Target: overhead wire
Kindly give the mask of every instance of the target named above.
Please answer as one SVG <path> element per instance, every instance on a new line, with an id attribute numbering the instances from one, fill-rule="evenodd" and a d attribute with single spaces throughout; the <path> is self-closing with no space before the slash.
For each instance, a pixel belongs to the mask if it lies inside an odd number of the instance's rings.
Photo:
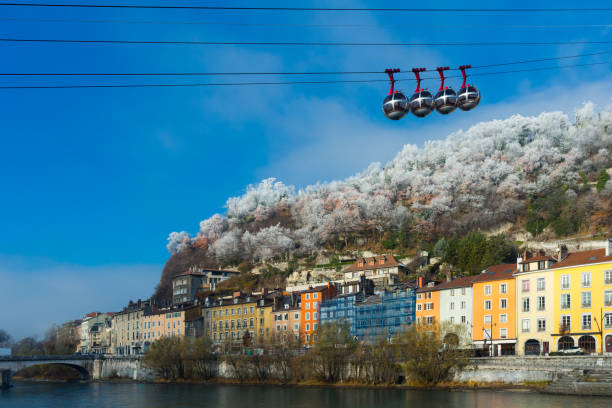
<path id="1" fill-rule="evenodd" d="M 6 3 L 0 3 L 0 6 L 21 7 L 75 8 L 140 9 L 154 9 L 201 10 L 238 11 L 284 11 L 301 12 L 305 11 L 330 12 L 397 12 L 430 13 L 532 13 L 555 12 L 593 12 L 612 11 L 612 8 L 605 8 L 601 7 L 595 8 L 381 8 L 317 7 L 266 7 L 226 6 L 182 5 L 145 5 L 123 4 L 78 4 L 56 3 Z"/>
<path id="2" fill-rule="evenodd" d="M 255 23 L 212 21 L 156 20 L 132 20 L 110 19 L 75 19 L 63 18 L 59 19 L 39 18 L 5 17 L 0 17 L 0 21 L 32 22 L 47 23 L 94 23 L 127 24 L 193 25 L 229 26 L 252 27 L 292 27 L 315 28 L 374 28 L 379 29 L 381 25 L 371 24 L 339 24 L 335 23 L 323 24 L 287 23 Z M 505 24 L 480 24 L 469 27 L 471 29 L 488 29 L 492 28 L 501 29 L 507 28 L 516 29 L 557 29 L 580 28 L 611 28 L 612 24 L 513 24 L 509 25 Z M 420 27 L 435 28 L 465 28 L 465 24 L 445 24 L 441 25 L 433 24 L 410 24 L 410 28 Z M 406 24 L 385 24 L 385 27 L 406 27 Z"/>
<path id="3" fill-rule="evenodd" d="M 285 75 L 289 76 L 306 75 L 334 75 L 377 74 L 385 73 L 382 71 L 365 71 L 321 71 L 299 72 L 215 72 L 134 72 L 130 73 L 108 72 L 91 72 L 87 73 L 81 72 L 64 73 L 58 72 L 34 72 L 28 73 L 4 72 L 0 72 L 0 76 L 260 76 L 281 76 Z M 555 57 L 522 60 L 491 64 L 481 65 L 473 65 L 471 69 L 477 69 L 543 62 L 612 54 L 612 51 L 601 51 L 597 52 L 577 54 Z M 399 73 L 410 73 L 410 70 L 403 69 Z M 427 70 L 434 72 L 435 68 L 429 68 Z M 450 71 L 458 71 L 458 68 L 454 68 Z"/>
<path id="4" fill-rule="evenodd" d="M 561 45 L 601 45 L 612 44 L 612 41 L 607 40 L 603 41 L 582 40 L 574 41 L 512 41 L 474 42 L 363 42 L 294 42 L 236 41 L 181 41 L 147 40 L 90 40 L 68 39 L 37 39 L 15 38 L 0 38 L 0 42 L 48 43 L 104 44 L 128 44 L 151 45 L 189 45 L 212 46 L 329 46 L 364 46 L 368 47 L 373 46 L 520 46 Z"/>
<path id="5" fill-rule="evenodd" d="M 386 79 L 365 79 L 363 80 L 340 80 L 318 81 L 290 81 L 266 82 L 208 83 L 168 84 L 94 84 L 60 85 L 24 85 L 10 86 L 1 85 L 0 89 L 63 89 L 86 88 L 138 88 L 161 87 L 219 87 L 228 86 L 232 87 L 245 86 L 278 85 L 322 84 L 355 83 L 365 83 L 388 82 Z M 492 72 L 477 73 L 469 76 L 483 76 L 498 75 L 521 72 L 529 72 L 560 69 L 564 69 L 608 64 L 612 64 L 612 61 L 598 62 L 567 65 L 552 67 L 542 67 Z M 416 80 L 412 78 L 397 79 L 396 82 L 411 81 Z M 438 80 L 437 77 L 420 78 L 423 80 Z M 449 78 L 458 78 L 461 76 L 450 76 Z"/>

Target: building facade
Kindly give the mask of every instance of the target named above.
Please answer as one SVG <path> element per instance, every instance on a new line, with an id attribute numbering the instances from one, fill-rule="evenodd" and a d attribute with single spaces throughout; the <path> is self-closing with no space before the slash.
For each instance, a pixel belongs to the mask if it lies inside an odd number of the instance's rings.
<path id="1" fill-rule="evenodd" d="M 517 259 L 517 270 L 514 274 L 516 281 L 515 289 L 517 325 L 517 338 L 516 355 L 534 355 L 547 354 L 551 351 L 552 335 L 555 320 L 554 313 L 554 273 L 550 268 L 557 261 L 553 258 L 542 254 L 535 256 L 526 255 Z"/>
<path id="2" fill-rule="evenodd" d="M 516 264 L 502 264 L 491 266 L 480 274 L 474 277 L 473 284 L 473 312 L 472 339 L 474 346 L 491 355 L 514 355 L 516 346 L 516 298 L 515 279 L 513 274 L 516 270 Z"/>
<path id="3" fill-rule="evenodd" d="M 326 286 L 310 289 L 300 293 L 300 304 L 301 308 L 300 321 L 300 332 L 303 336 L 304 344 L 311 346 L 316 340 L 316 333 L 319 323 L 319 309 L 321 302 L 336 296 L 338 291 L 336 287 L 330 284 Z"/>
<path id="4" fill-rule="evenodd" d="M 437 281 L 424 282 L 422 277 L 418 277 L 418 287 L 416 291 L 416 309 L 415 314 L 417 323 L 421 324 L 430 325 L 438 324 L 440 321 L 440 294 L 438 287 L 440 283 Z"/>
<path id="5" fill-rule="evenodd" d="M 445 341 L 455 343 L 463 348 L 471 347 L 472 343 L 473 306 L 472 283 L 474 276 L 469 276 L 465 277 L 459 277 L 450 281 L 444 282 L 438 286 L 439 297 L 440 301 L 439 313 L 439 317 L 441 324 L 447 324 L 448 328 L 443 328 L 443 334 Z"/>
<path id="6" fill-rule="evenodd" d="M 387 287 L 396 284 L 398 281 L 400 272 L 404 272 L 406 269 L 404 265 L 397 260 L 394 256 L 390 255 L 385 255 L 356 259 L 358 260 L 344 270 L 344 277 L 346 281 L 358 279 L 363 276 L 375 283 L 376 287 Z"/>
<path id="7" fill-rule="evenodd" d="M 121 311 L 114 314 L 111 333 L 112 353 L 116 355 L 135 355 L 144 353 L 143 334 L 143 319 L 145 314 L 150 308 L 150 303 L 139 301 L 135 303 L 131 303 Z"/>
<path id="8" fill-rule="evenodd" d="M 612 240 L 606 240 L 604 249 L 569 253 L 565 256 L 563 247 L 560 252 L 559 261 L 552 266 L 554 274 L 554 304 L 555 324 L 552 329 L 552 336 L 554 340 L 553 351 L 570 347 L 577 346 L 582 348 L 589 353 L 612 352 Z"/>

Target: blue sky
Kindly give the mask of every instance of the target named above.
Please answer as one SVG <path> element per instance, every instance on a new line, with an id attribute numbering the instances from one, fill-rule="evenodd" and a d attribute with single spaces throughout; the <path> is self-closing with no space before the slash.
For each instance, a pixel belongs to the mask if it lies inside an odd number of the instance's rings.
<path id="1" fill-rule="evenodd" d="M 483 94 L 482 104 L 474 111 L 390 121 L 381 114 L 380 105 L 389 88 L 386 83 L 219 88 L 85 89 L 59 90 L 0 90 L 0 180 L 2 187 L 0 209 L 0 310 L 18 310 L 0 317 L 0 328 L 6 328 L 17 337 L 41 333 L 50 323 L 75 318 L 93 310 L 117 310 L 130 299 L 150 296 L 168 256 L 164 243 L 169 232 L 179 230 L 197 231 L 199 221 L 223 210 L 226 198 L 243 193 L 245 186 L 270 176 L 297 186 L 347 177 L 375 162 L 389 161 L 405 144 L 421 144 L 484 120 L 501 119 L 517 113 L 531 115 L 550 110 L 563 110 L 569 113 L 589 99 L 602 107 L 610 103 L 611 64 L 592 67 L 472 78 Z M 609 28 L 516 28 L 507 25 L 612 24 L 612 13 L 496 14 L 314 13 L 4 8 L 0 8 L 0 37 L 212 41 L 342 41 L 386 42 L 434 41 L 523 41 L 612 40 Z M 604 45 L 481 47 L 319 47 L 99 45 L 0 43 L 3 57 L 0 72 L 162 72 L 251 71 L 375 71 L 390 67 L 479 65 L 611 50 Z M 207 82 L 203 77 L 159 78 L 52 78 L 0 77 L 0 84 L 149 83 Z M 317 26 L 288 27 L 175 24 L 64 23 L 15 21 L 10 18 L 233 22 L 259 24 L 292 23 Z M 292 6 L 377 7 L 404 6 L 399 3 L 339 0 L 291 2 Z M 548 7 L 547 1 L 471 2 L 468 7 Z M 612 55 L 539 63 L 532 66 L 551 66 L 612 60 Z M 180 4 L 255 5 L 246 1 L 184 1 Z M 426 7 L 461 7 L 456 1 L 406 5 Z M 214 82 L 260 80 L 259 78 L 213 78 Z M 170 4 L 159 0 L 134 0 L 131 4 Z M 553 7 L 577 7 L 576 2 L 555 1 Z M 410 94 L 415 82 L 404 82 L 398 86 Z M 608 7 L 608 2 L 589 2 L 588 7 Z M 438 81 L 425 81 L 422 85 L 437 90 Z M 355 24 L 363 27 L 330 27 L 326 24 Z M 289 4 L 281 1 L 257 3 L 268 6 Z M 364 77 L 384 80 L 384 74 Z M 449 84 L 458 89 L 458 79 Z M 286 80 L 282 76 L 264 80 Z"/>

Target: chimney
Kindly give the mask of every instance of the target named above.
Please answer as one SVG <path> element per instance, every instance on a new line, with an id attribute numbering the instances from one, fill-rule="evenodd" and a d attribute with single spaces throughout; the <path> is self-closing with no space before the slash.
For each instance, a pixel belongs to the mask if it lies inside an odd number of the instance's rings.
<path id="1" fill-rule="evenodd" d="M 608 256 L 612 255 L 612 238 L 609 238 L 606 240 L 605 255 Z"/>
<path id="2" fill-rule="evenodd" d="M 523 261 L 523 258 L 521 257 L 517 257 L 516 263 L 517 265 L 517 270 L 521 271 L 520 267 L 520 265 Z"/>
<path id="3" fill-rule="evenodd" d="M 421 275 L 419 278 L 418 276 L 418 288 L 422 288 L 424 285 L 424 279 Z"/>
<path id="4" fill-rule="evenodd" d="M 235 291 L 237 292 L 233 292 L 232 297 L 235 298 L 240 296 L 241 294 L 241 292 L 239 291 Z"/>
<path id="5" fill-rule="evenodd" d="M 449 267 L 449 269 L 446 273 L 446 281 L 449 282 L 452 280 L 452 271 Z"/>
<path id="6" fill-rule="evenodd" d="M 261 291 L 261 295 L 264 296 L 267 294 L 267 289 L 264 287 L 262 287 Z"/>
<path id="7" fill-rule="evenodd" d="M 557 261 L 560 262 L 566 259 L 568 255 L 568 253 L 567 246 L 564 244 L 560 244 L 557 250 L 558 254 Z"/>

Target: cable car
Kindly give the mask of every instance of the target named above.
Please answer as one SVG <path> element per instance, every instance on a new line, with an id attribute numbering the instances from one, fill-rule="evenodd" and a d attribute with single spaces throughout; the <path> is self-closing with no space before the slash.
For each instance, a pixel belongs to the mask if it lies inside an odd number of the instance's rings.
<path id="1" fill-rule="evenodd" d="M 388 74 L 390 82 L 390 91 L 386 98 L 383 100 L 382 109 L 386 117 L 392 120 L 398 120 L 404 117 L 410 111 L 410 106 L 407 97 L 401 92 L 394 89 L 394 85 L 396 81 L 393 74 L 401 71 L 398 69 L 387 69 L 384 71 Z"/>
<path id="2" fill-rule="evenodd" d="M 415 75 L 417 81 L 417 85 L 416 89 L 414 93 L 410 99 L 410 109 L 413 114 L 418 117 L 425 117 L 433 111 L 434 107 L 434 102 L 432 94 L 428 91 L 420 87 L 421 78 L 420 77 L 420 72 L 424 72 L 427 68 L 413 68 L 412 71 Z"/>
<path id="3" fill-rule="evenodd" d="M 436 69 L 440 76 L 441 83 L 439 91 L 435 94 L 434 100 L 435 108 L 438 113 L 446 115 L 452 112 L 456 109 L 457 105 L 457 95 L 453 89 L 449 87 L 444 86 L 445 79 L 443 71 L 449 70 L 449 67 L 437 67 Z"/>
<path id="4" fill-rule="evenodd" d="M 464 111 L 468 111 L 476 107 L 479 103 L 481 99 L 481 95 L 479 91 L 476 87 L 472 85 L 466 84 L 467 77 L 465 71 L 467 69 L 471 68 L 471 65 L 463 65 L 459 67 L 461 71 L 463 78 L 463 82 L 461 87 L 457 95 L 457 105 L 460 109 Z"/>

